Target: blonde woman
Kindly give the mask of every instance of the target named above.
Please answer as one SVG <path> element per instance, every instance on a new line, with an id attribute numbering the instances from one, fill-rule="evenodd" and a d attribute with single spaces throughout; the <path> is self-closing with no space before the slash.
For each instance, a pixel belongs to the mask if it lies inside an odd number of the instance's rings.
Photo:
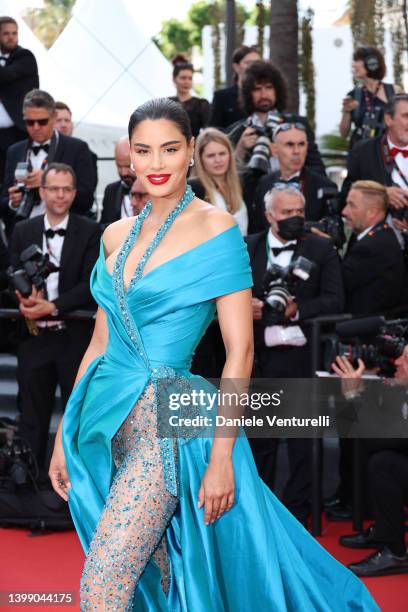
<path id="1" fill-rule="evenodd" d="M 220 208 L 229 212 L 235 219 L 243 236 L 247 235 L 248 227 L 248 211 L 242 196 L 242 192 L 231 144 L 227 136 L 218 130 L 210 127 L 203 130 L 197 138 L 195 150 L 193 176 L 189 182 L 196 193 L 205 200 Z"/>

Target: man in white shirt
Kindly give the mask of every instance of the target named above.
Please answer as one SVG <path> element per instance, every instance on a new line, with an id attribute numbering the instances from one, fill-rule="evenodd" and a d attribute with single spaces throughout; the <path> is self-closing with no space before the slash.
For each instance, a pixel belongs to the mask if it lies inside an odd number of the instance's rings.
<path id="1" fill-rule="evenodd" d="M 71 212 L 76 191 L 75 175 L 71 167 L 65 164 L 52 163 L 45 171 L 41 179 L 40 194 L 46 213 L 21 222 L 15 225 L 10 244 L 11 262 L 14 269 L 21 268 L 20 255 L 29 246 L 36 243 L 58 270 L 46 276 L 44 288 L 33 287 L 31 297 L 25 298 L 18 294 L 20 311 L 30 323 L 33 334 L 23 334 L 17 348 L 18 366 L 17 374 L 21 399 L 22 412 L 20 420 L 20 433 L 30 444 L 41 467 L 45 467 L 49 421 L 54 408 L 56 385 L 60 385 L 62 405 L 64 407 L 71 391 L 79 364 L 90 338 L 91 320 L 62 320 L 62 315 L 73 310 L 94 307 L 89 285 L 91 271 L 99 251 L 100 228 L 96 222 Z"/>
<path id="2" fill-rule="evenodd" d="M 0 183 L 3 182 L 4 169 L 7 149 L 14 143 L 27 137 L 22 114 L 23 98 L 28 91 L 39 86 L 38 70 L 35 58 L 31 51 L 18 46 L 18 28 L 17 23 L 12 17 L 2 16 L 0 20 Z"/>

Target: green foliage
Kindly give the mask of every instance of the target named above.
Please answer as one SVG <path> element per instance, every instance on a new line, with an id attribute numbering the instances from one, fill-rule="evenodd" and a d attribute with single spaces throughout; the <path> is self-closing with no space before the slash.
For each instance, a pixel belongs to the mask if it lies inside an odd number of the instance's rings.
<path id="1" fill-rule="evenodd" d="M 313 60 L 313 48 L 312 27 L 313 11 L 309 10 L 306 16 L 303 17 L 301 28 L 301 42 L 300 65 L 300 77 L 303 90 L 306 96 L 306 116 L 313 131 L 316 128 L 315 121 L 315 74 Z"/>
<path id="2" fill-rule="evenodd" d="M 257 8 L 256 22 L 257 30 L 257 46 L 260 51 L 261 55 L 263 55 L 264 41 L 264 30 L 266 23 L 266 13 L 264 4 L 262 0 L 257 0 L 256 8 Z"/>
<path id="3" fill-rule="evenodd" d="M 191 49 L 190 35 L 190 31 L 183 22 L 173 18 L 162 23 L 162 28 L 160 33 L 154 40 L 154 41 L 165 56 L 170 60 L 178 53 L 189 53 Z"/>
<path id="4" fill-rule="evenodd" d="M 351 25 L 354 47 L 365 45 L 377 47 L 384 51 L 384 33 L 383 16 L 384 0 L 349 0 L 349 6 L 351 10 Z"/>
<path id="5" fill-rule="evenodd" d="M 41 9 L 28 9 L 23 17 L 30 27 L 47 48 L 51 47 L 67 24 L 71 16 L 72 8 L 76 0 L 44 0 L 44 7 Z"/>
<path id="6" fill-rule="evenodd" d="M 332 132 L 334 133 L 326 134 L 321 136 L 319 145 L 322 150 L 335 151 L 343 152 L 348 150 L 348 138 L 343 138 L 336 132 Z"/>
<path id="7" fill-rule="evenodd" d="M 196 46 L 200 48 L 202 44 L 201 39 L 204 26 L 213 24 L 213 3 L 207 0 L 200 0 L 192 5 L 188 12 L 186 27 L 189 27 L 190 33 L 190 41 L 192 46 Z"/>

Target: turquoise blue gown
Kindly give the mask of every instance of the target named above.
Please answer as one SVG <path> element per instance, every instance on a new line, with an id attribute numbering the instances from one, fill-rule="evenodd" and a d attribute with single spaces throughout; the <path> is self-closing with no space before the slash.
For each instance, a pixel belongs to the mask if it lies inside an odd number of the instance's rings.
<path id="1" fill-rule="evenodd" d="M 275 611 L 312 612 L 374 611 L 379 609 L 361 581 L 325 551 L 319 544 L 286 509 L 259 478 L 246 437 L 238 436 L 233 451 L 236 496 L 233 508 L 210 526 L 204 524 L 204 510 L 198 508 L 197 500 L 200 484 L 208 463 L 211 446 L 211 438 L 197 437 L 174 445 L 170 439 L 158 439 L 156 447 L 150 439 L 150 451 L 136 449 L 123 469 L 117 457 L 128 426 L 142 414 L 147 430 L 155 411 L 154 397 L 148 391 L 160 377 L 193 377 L 189 372 L 193 352 L 215 313 L 214 298 L 251 287 L 252 283 L 247 250 L 236 225 L 139 277 L 126 291 L 123 282 L 123 266 L 137 236 L 137 220 L 118 256 L 112 275 L 107 270 L 102 242 L 99 258 L 92 273 L 91 284 L 94 297 L 107 314 L 109 339 L 105 354 L 94 360 L 72 393 L 63 421 L 63 441 L 70 481 L 69 505 L 81 543 L 89 558 L 94 538 L 93 558 L 84 572 L 88 586 L 82 588 L 82 610 L 101 609 L 101 600 L 92 599 L 92 588 L 104 591 L 103 572 L 111 571 L 108 610 L 134 610 L 142 612 L 246 612 Z M 152 536 L 164 546 L 169 571 L 167 584 L 152 551 Z M 140 524 L 146 529 L 147 549 L 140 533 L 122 550 L 123 533 Z M 117 515 L 104 533 L 101 516 L 123 495 L 128 496 L 125 503 L 116 504 Z M 141 494 L 145 505 L 134 520 L 126 519 Z M 139 462 L 140 482 L 126 473 L 133 461 Z M 146 497 L 149 486 L 161 483 L 162 490 Z M 114 557 L 118 575 L 107 565 Z M 108 540 L 118 534 L 113 549 Z M 135 444 L 144 438 L 138 429 Z M 153 528 L 157 513 L 161 527 Z M 142 454 L 153 450 L 149 460 Z M 114 482 L 120 469 L 122 480 Z M 116 445 L 116 460 L 112 449 Z"/>

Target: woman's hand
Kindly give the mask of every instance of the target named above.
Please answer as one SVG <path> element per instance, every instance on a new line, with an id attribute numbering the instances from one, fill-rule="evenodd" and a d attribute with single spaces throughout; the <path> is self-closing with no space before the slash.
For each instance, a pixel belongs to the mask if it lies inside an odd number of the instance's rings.
<path id="1" fill-rule="evenodd" d="M 357 100 L 354 100 L 351 96 L 347 96 L 343 99 L 342 106 L 342 111 L 346 113 L 351 113 L 354 109 L 358 108 L 359 104 Z"/>
<path id="2" fill-rule="evenodd" d="M 344 356 L 340 356 L 338 355 L 335 362 L 332 365 L 332 369 L 341 379 L 342 392 L 346 399 L 350 398 L 351 399 L 362 392 L 364 388 L 364 384 L 362 378 L 365 368 L 364 362 L 359 357 L 358 362 L 358 368 L 355 370 L 349 360 Z"/>
<path id="3" fill-rule="evenodd" d="M 71 486 L 69 480 L 68 473 L 66 467 L 65 457 L 61 439 L 58 435 L 57 435 L 48 473 L 51 480 L 52 486 L 55 492 L 59 495 L 66 501 L 68 501 L 68 490 Z"/>
<path id="4" fill-rule="evenodd" d="M 204 507 L 204 521 L 206 525 L 212 523 L 219 518 L 226 511 L 230 510 L 234 502 L 234 490 L 235 492 L 233 465 L 231 457 L 222 459 L 211 459 L 203 478 L 201 484 L 198 497 L 198 508 Z"/>

